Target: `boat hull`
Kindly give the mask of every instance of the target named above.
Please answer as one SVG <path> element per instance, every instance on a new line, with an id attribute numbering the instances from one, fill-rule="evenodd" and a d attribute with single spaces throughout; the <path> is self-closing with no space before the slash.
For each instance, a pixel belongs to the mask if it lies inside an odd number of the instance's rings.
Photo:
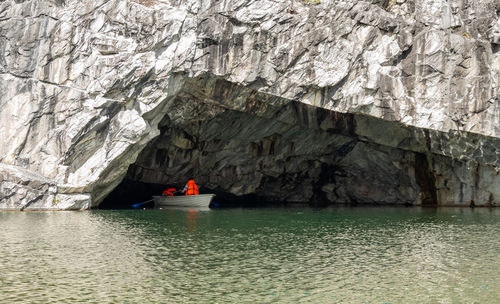
<path id="1" fill-rule="evenodd" d="M 153 196 L 154 203 L 156 208 L 169 207 L 174 207 L 197 208 L 208 208 L 212 200 L 215 196 L 215 194 L 202 194 L 198 195 L 178 196 Z"/>

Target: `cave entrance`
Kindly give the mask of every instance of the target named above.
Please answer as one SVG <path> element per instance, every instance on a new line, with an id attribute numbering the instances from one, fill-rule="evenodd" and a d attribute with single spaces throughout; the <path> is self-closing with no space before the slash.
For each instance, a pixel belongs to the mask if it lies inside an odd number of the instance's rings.
<path id="1" fill-rule="evenodd" d="M 347 155 L 356 145 L 357 140 L 352 135 L 352 115 L 338 115 L 328 111 L 306 106 L 299 103 L 292 103 L 280 108 L 273 116 L 280 115 L 287 119 L 295 119 L 294 124 L 281 118 L 269 117 L 233 110 L 194 100 L 187 101 L 179 99 L 175 101 L 177 108 L 190 107 L 181 112 L 190 113 L 190 117 L 178 117 L 178 112 L 168 113 L 159 124 L 160 135 L 149 143 L 141 152 L 134 163 L 129 166 L 125 178 L 107 197 L 100 205 L 100 208 L 126 208 L 135 203 L 147 201 L 154 195 L 159 195 L 166 189 L 172 187 L 180 190 L 187 180 L 193 177 L 200 188 L 200 193 L 216 193 L 215 201 L 223 206 L 242 206 L 251 207 L 292 203 L 323 205 L 329 201 L 326 192 L 336 190 L 330 185 L 337 179 L 336 174 L 345 175 L 343 169 L 335 165 L 340 157 Z M 326 122 L 320 129 L 318 119 Z"/>
<path id="2" fill-rule="evenodd" d="M 140 205 L 140 208 L 151 208 L 155 205 L 150 201 L 153 195 L 160 195 L 166 188 L 174 187 L 181 190 L 184 185 L 167 185 L 151 183 L 147 183 L 125 178 L 105 199 L 98 207 L 100 209 L 131 209 L 134 204 L 146 202 Z M 268 206 L 271 204 L 276 205 L 276 202 L 267 202 L 261 197 L 252 194 L 239 196 L 226 192 L 218 190 L 208 189 L 200 185 L 200 193 L 212 193 L 216 194 L 213 204 L 220 208 L 233 208 L 237 207 L 250 208 Z"/>
<path id="3" fill-rule="evenodd" d="M 426 179 L 427 175 L 415 174 L 415 166 L 419 165 L 421 160 L 412 149 L 420 149 L 418 133 L 412 128 L 368 116 L 338 113 L 322 108 L 263 94 L 222 81 L 205 84 L 200 80 L 186 85 L 181 94 L 167 104 L 164 117 L 158 125 L 160 135 L 148 143 L 128 170 L 123 180 L 101 204 L 99 208 L 125 208 L 135 203 L 149 200 L 169 187 L 181 188 L 187 180 L 193 177 L 200 188 L 200 193 L 216 193 L 215 201 L 232 206 L 257 206 L 273 204 L 296 203 L 314 206 L 322 206 L 334 204 L 413 204 L 418 202 L 423 182 L 416 179 Z"/>

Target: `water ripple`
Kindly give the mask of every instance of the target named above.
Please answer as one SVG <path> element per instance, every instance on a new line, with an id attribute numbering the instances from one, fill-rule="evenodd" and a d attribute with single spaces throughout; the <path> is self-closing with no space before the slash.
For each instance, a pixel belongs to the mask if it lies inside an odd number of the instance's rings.
<path id="1" fill-rule="evenodd" d="M 394 208 L 327 209 L 325 210 L 295 209 L 241 209 L 200 212 L 173 210 L 63 212 L 0 212 L 1 227 L 0 302 L 45 303 L 138 303 L 458 303 L 492 303 L 500 298 L 500 237 L 500 210 L 443 209 L 437 210 Z"/>

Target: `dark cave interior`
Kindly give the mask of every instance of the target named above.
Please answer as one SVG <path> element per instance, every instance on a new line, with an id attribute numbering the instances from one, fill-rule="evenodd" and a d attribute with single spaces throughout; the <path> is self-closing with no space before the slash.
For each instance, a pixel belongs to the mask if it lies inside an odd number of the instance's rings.
<path id="1" fill-rule="evenodd" d="M 152 196 L 161 195 L 164 190 L 168 188 L 174 188 L 178 190 L 182 189 L 185 185 L 177 184 L 179 185 L 171 184 L 166 185 L 162 184 L 140 182 L 125 178 L 106 198 L 99 206 L 98 209 L 130 209 L 134 205 L 140 204 L 139 208 L 153 208 L 155 204 L 151 201 Z M 238 196 L 227 192 L 208 189 L 199 185 L 200 194 L 207 193 L 214 193 L 216 196 L 210 207 L 227 208 L 254 208 L 267 206 L 271 205 L 275 206 L 287 204 L 284 202 L 272 202 L 264 200 L 260 197 L 253 195 L 248 195 Z M 184 194 L 175 194 L 179 196 Z"/>

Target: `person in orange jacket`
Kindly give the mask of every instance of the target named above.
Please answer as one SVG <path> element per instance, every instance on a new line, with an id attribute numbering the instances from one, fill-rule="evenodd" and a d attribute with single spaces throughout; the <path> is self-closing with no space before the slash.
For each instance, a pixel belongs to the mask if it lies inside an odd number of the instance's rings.
<path id="1" fill-rule="evenodd" d="M 187 195 L 197 195 L 199 194 L 198 187 L 193 179 L 190 179 L 185 186 L 182 192 L 186 193 L 184 194 Z"/>

